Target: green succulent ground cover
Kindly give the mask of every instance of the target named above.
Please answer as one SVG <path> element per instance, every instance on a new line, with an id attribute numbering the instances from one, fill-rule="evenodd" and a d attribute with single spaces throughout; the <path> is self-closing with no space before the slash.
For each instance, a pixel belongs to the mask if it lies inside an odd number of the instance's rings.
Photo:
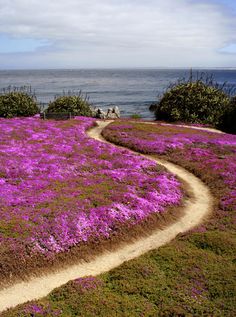
<path id="1" fill-rule="evenodd" d="M 188 145 L 188 156 L 184 150 L 176 149 L 163 154 L 164 157 L 177 163 L 192 171 L 210 187 L 216 199 L 216 206 L 215 211 L 212 215 L 204 224 L 189 232 L 179 236 L 173 241 L 167 245 L 126 263 L 108 273 L 95 277 L 82 278 L 68 283 L 64 286 L 55 290 L 48 296 L 42 300 L 25 304 L 1 314 L 5 317 L 27 316 L 81 316 L 85 317 L 96 316 L 140 317 L 153 316 L 232 316 L 236 316 L 236 258 L 235 211 L 233 203 L 225 208 L 219 208 L 219 201 L 223 194 L 227 195 L 227 187 L 224 182 L 224 178 L 219 176 L 219 168 L 211 172 L 206 164 L 211 164 L 211 160 L 206 161 L 204 157 L 195 158 L 191 160 L 191 146 Z M 147 139 L 149 133 L 157 138 L 161 135 L 180 133 L 180 129 L 176 127 L 170 132 L 168 127 L 160 127 L 154 130 L 152 125 L 142 125 L 129 122 L 127 130 L 138 133 L 140 128 Z M 233 160 L 235 153 L 231 146 L 217 146 L 213 144 L 210 148 L 213 154 L 217 155 L 216 162 L 221 165 L 224 173 L 224 160 Z M 113 123 L 118 132 L 121 132 L 120 125 L 125 123 Z M 181 131 L 186 136 L 187 132 Z M 202 137 L 206 138 L 204 132 Z"/>
<path id="2" fill-rule="evenodd" d="M 81 303 L 81 296 L 77 295 L 76 308 L 78 315 L 85 316 L 92 316 L 94 308 L 95 315 L 106 316 L 162 316 L 181 315 L 185 316 L 190 315 L 200 315 L 204 313 L 209 315 L 222 316 L 224 307 L 230 312 L 234 305 L 233 298 L 234 294 L 233 281 L 228 285 L 226 285 L 233 270 L 233 265 L 228 267 L 228 262 L 224 257 L 213 252 L 207 248 L 203 251 L 203 249 L 183 240 L 179 239 L 168 246 L 163 248 L 158 251 L 151 252 L 146 255 L 127 263 L 107 274 L 100 277 L 103 286 L 94 290 L 90 289 L 83 295 L 90 299 L 90 305 L 86 306 L 86 302 Z M 52 293 L 49 298 L 54 303 L 59 300 L 62 289 L 56 293 Z M 95 300 L 98 295 L 100 300 Z M 70 294 L 70 288 L 68 288 L 68 294 Z M 210 286 L 211 292 L 207 291 Z M 222 288 L 223 284 L 227 290 Z M 68 303 L 72 300 L 69 297 Z"/>
<path id="3" fill-rule="evenodd" d="M 91 277 L 72 281 L 54 291 L 46 298 L 40 301 L 30 303 L 5 313 L 1 316 L 86 316 L 125 316 L 129 317 L 140 316 L 235 316 L 235 270 L 234 255 L 236 251 L 236 244 L 230 233 L 220 232 L 202 234 L 196 233 L 191 235 L 191 240 L 183 236 L 178 238 L 167 246 L 160 248 L 134 260 L 128 262 L 108 273 L 95 278 Z"/>

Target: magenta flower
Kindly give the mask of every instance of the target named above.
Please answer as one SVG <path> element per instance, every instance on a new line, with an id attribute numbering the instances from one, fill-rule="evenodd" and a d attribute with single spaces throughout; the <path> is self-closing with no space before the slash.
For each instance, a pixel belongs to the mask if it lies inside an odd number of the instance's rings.
<path id="1" fill-rule="evenodd" d="M 76 245 L 99 238 L 108 238 L 116 227 L 127 223 L 135 225 L 153 213 L 165 212 L 166 207 L 179 204 L 182 198 L 182 194 L 179 181 L 169 173 L 165 171 L 161 171 L 155 163 L 135 155 L 126 150 L 119 149 L 114 146 L 101 143 L 87 137 L 85 131 L 94 124 L 94 119 L 82 117 L 67 122 L 47 121 L 35 117 L 31 118 L 0 119 L 0 211 L 1 215 L 0 234 L 0 243 L 8 248 L 21 251 L 22 258 L 33 252 L 43 253 L 47 256 L 66 251 Z"/>

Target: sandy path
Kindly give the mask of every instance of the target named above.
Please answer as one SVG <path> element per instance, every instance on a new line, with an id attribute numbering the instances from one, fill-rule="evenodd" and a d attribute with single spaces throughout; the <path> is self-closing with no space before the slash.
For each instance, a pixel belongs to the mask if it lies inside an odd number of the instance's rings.
<path id="1" fill-rule="evenodd" d="M 198 130 L 206 131 L 216 133 L 223 134 L 225 133 L 217 129 L 204 127 L 193 126 L 183 125 L 181 124 L 175 125 L 164 123 L 160 124 L 162 125 L 171 126 L 176 126 L 180 127 L 193 129 Z"/>
<path id="2" fill-rule="evenodd" d="M 145 154 L 146 158 L 154 160 L 163 165 L 171 172 L 175 174 L 180 178 L 187 182 L 193 194 L 193 199 L 186 201 L 183 212 L 184 215 L 178 221 L 162 230 L 158 229 L 149 236 L 138 240 L 114 251 L 105 253 L 88 263 L 79 263 L 62 270 L 42 276 L 30 279 L 28 282 L 21 282 L 0 291 L 0 312 L 6 309 L 23 303 L 30 300 L 38 299 L 45 296 L 55 288 L 60 286 L 66 283 L 70 280 L 89 275 L 96 275 L 110 270 L 120 265 L 124 262 L 139 256 L 153 249 L 155 249 L 169 242 L 176 237 L 177 234 L 187 231 L 200 223 L 211 211 L 213 204 L 213 199 L 208 189 L 200 180 L 190 173 L 179 167 L 169 162 L 156 160 Z M 89 136 L 101 141 L 104 141 L 100 134 L 103 128 L 111 122 L 108 121 L 104 122 L 100 121 L 99 126 L 92 129 L 88 132 Z"/>
<path id="3" fill-rule="evenodd" d="M 222 134 L 226 134 L 225 133 L 219 130 L 214 128 L 202 127 L 188 125 L 180 124 L 162 123 L 153 121 L 151 122 L 143 121 L 143 123 L 140 119 L 140 121 L 131 121 L 129 122 L 136 123 L 142 123 L 154 125 L 168 126 L 179 127 L 187 128 L 192 129 L 205 131 L 210 132 Z M 112 122 L 112 120 L 109 121 Z"/>

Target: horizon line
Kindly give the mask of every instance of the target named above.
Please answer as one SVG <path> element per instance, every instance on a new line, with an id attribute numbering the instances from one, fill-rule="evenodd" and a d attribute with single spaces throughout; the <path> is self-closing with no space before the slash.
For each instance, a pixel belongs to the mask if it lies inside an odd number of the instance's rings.
<path id="1" fill-rule="evenodd" d="M 172 67 L 166 66 L 168 67 L 161 66 L 145 67 L 142 66 L 138 67 L 76 67 L 72 68 L 70 67 L 66 67 L 44 68 L 0 68 L 0 71 L 33 71 L 58 70 L 65 70 L 69 71 L 82 70 L 176 70 L 206 70 L 236 70 L 236 66 L 228 67 L 220 67 L 222 66 L 214 67 L 205 67 L 207 66 L 201 67 L 200 66 L 194 67 L 183 67 L 175 66 L 177 67 Z"/>

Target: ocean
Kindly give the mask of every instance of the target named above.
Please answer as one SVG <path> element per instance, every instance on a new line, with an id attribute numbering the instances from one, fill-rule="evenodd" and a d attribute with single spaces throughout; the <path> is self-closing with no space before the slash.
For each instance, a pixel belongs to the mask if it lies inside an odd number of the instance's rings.
<path id="1" fill-rule="evenodd" d="M 88 94 L 90 102 L 95 106 L 107 109 L 112 105 L 116 105 L 120 108 L 122 117 L 128 117 L 134 113 L 138 114 L 144 119 L 149 120 L 153 120 L 153 115 L 148 109 L 150 104 L 158 100 L 159 97 L 169 85 L 179 79 L 189 77 L 190 71 L 186 69 L 106 69 L 81 69 L 73 70 L 68 69 L 66 70 L 0 70 L 0 90 L 9 86 L 15 87 L 26 86 L 30 85 L 35 92 L 38 101 L 45 105 L 57 95 L 62 95 L 63 91 L 67 93 L 81 90 L 84 94 Z M 227 85 L 236 85 L 236 69 L 218 69 L 202 70 L 198 69 L 193 71 L 194 76 L 203 72 L 208 74 L 212 74 L 215 80 L 219 83 L 227 82 Z"/>

